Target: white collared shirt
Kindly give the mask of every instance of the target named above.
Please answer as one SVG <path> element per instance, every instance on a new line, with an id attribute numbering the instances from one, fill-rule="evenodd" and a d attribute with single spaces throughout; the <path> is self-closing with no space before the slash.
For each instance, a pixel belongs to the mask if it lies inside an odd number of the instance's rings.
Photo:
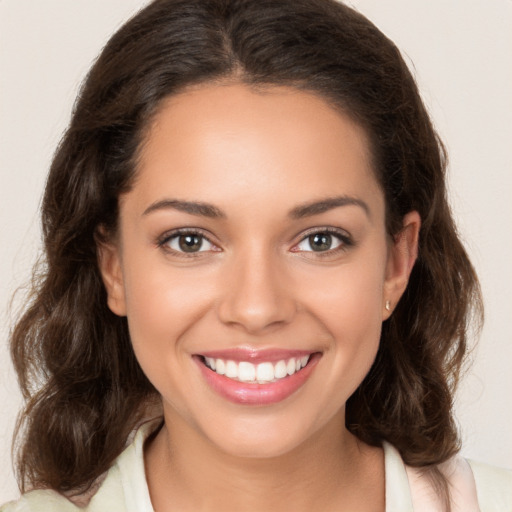
<path id="1" fill-rule="evenodd" d="M 35 490 L 24 495 L 18 501 L 8 503 L 0 507 L 1 512 L 154 512 L 151 502 L 145 475 L 143 451 L 145 441 L 161 422 L 161 418 L 142 425 L 129 445 L 116 460 L 88 504 L 83 508 L 76 505 L 63 496 L 52 490 Z M 461 457 L 456 457 L 442 465 L 441 469 L 448 479 L 453 501 L 453 512 L 512 512 L 512 471 L 501 469 L 467 460 Z M 386 512 L 434 512 L 441 509 L 437 496 L 430 485 L 430 481 L 417 469 L 405 465 L 397 450 L 388 443 L 383 443 L 385 459 L 386 497 Z"/>

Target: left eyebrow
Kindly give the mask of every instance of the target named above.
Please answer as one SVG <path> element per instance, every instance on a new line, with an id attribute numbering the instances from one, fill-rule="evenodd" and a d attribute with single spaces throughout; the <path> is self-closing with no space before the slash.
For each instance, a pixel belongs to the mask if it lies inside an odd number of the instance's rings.
<path id="1" fill-rule="evenodd" d="M 336 196 L 338 197 L 328 198 L 300 205 L 294 208 L 289 212 L 289 216 L 294 219 L 299 219 L 320 214 L 335 208 L 351 205 L 361 207 L 369 218 L 370 214 L 370 209 L 367 204 L 363 200 L 349 196 Z"/>

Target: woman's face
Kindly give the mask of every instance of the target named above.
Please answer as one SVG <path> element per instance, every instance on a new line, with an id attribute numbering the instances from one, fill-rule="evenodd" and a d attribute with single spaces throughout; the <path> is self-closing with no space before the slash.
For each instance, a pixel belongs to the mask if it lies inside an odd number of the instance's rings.
<path id="1" fill-rule="evenodd" d="M 387 318 L 386 300 L 394 307 L 404 289 L 414 258 L 419 221 L 414 213 L 406 217 L 404 235 L 393 241 L 386 235 L 383 194 L 373 174 L 367 139 L 362 129 L 317 96 L 290 88 L 272 87 L 260 92 L 238 85 L 203 85 L 174 96 L 164 103 L 149 130 L 133 188 L 120 198 L 120 226 L 117 241 L 100 249 L 100 261 L 112 311 L 127 316 L 134 352 L 144 372 L 162 396 L 167 424 L 178 431 L 187 432 L 231 454 L 254 457 L 268 457 L 286 453 L 316 435 L 344 424 L 345 402 L 365 377 L 377 353 L 382 321 Z"/>

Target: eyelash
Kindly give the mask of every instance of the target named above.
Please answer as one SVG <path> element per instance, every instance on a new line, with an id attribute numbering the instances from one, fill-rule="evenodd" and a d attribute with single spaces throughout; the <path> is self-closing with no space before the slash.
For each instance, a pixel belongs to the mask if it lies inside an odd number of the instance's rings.
<path id="1" fill-rule="evenodd" d="M 347 250 L 354 245 L 354 241 L 349 234 L 342 230 L 330 227 L 319 227 L 308 230 L 301 235 L 301 239 L 294 246 L 291 251 L 298 253 L 314 253 L 316 257 L 322 258 L 323 257 L 333 256 L 339 253 Z M 181 257 L 189 258 L 200 257 L 203 253 L 208 251 L 187 252 L 174 249 L 169 246 L 169 242 L 181 236 L 199 236 L 203 241 L 205 240 L 215 247 L 217 247 L 210 239 L 204 231 L 198 228 L 180 228 L 169 232 L 164 233 L 157 241 L 157 246 L 165 251 Z M 333 249 L 328 249 L 324 251 L 313 251 L 315 250 L 306 251 L 295 248 L 312 236 L 317 234 L 328 234 L 338 239 L 341 244 Z"/>
<path id="2" fill-rule="evenodd" d="M 198 228 L 180 228 L 169 232 L 164 233 L 157 241 L 157 246 L 165 251 L 181 257 L 189 258 L 200 257 L 205 251 L 189 252 L 179 251 L 170 247 L 169 244 L 173 239 L 183 236 L 197 236 L 206 241 L 215 247 L 215 245 L 204 231 Z"/>
<path id="3" fill-rule="evenodd" d="M 337 256 L 339 253 L 347 251 L 351 247 L 355 245 L 354 241 L 350 235 L 346 232 L 337 228 L 329 227 L 323 227 L 317 228 L 315 227 L 302 234 L 299 242 L 295 244 L 294 248 L 304 242 L 313 235 L 320 234 L 327 234 L 337 239 L 341 244 L 337 247 L 323 251 L 304 251 L 296 249 L 291 251 L 304 254 L 307 253 L 313 253 L 318 258 Z"/>

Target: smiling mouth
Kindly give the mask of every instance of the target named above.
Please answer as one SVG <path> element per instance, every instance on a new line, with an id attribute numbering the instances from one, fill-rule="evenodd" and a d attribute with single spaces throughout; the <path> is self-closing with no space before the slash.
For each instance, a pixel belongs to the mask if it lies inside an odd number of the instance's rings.
<path id="1" fill-rule="evenodd" d="M 217 394 L 231 402 L 242 405 L 261 406 L 266 406 L 281 402 L 301 389 L 310 378 L 322 356 L 322 352 L 313 351 L 272 349 L 266 350 L 240 349 L 213 351 L 194 355 L 194 359 L 200 370 L 206 384 Z"/>
<path id="2" fill-rule="evenodd" d="M 261 362 L 256 364 L 246 361 L 237 362 L 232 360 L 202 356 L 202 361 L 205 366 L 214 372 L 235 381 L 246 383 L 263 384 L 274 383 L 291 376 L 303 369 L 310 362 L 311 355 L 307 355 L 300 357 L 293 357 L 275 362 Z"/>

